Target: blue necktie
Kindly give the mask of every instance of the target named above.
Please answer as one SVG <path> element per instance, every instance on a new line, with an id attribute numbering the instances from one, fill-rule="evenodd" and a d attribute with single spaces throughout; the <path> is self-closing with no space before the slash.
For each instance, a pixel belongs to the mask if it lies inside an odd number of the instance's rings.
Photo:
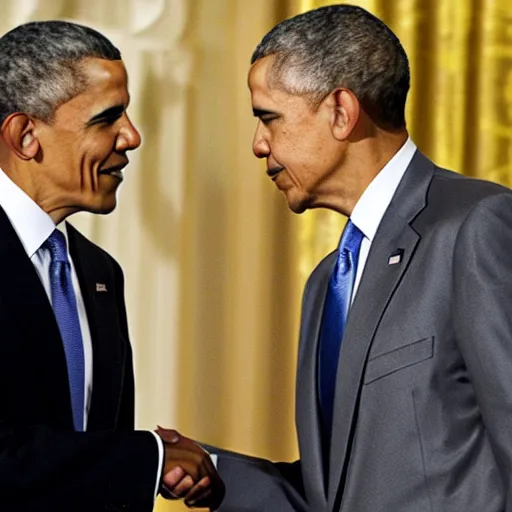
<path id="1" fill-rule="evenodd" d="M 318 373 L 319 397 L 322 418 L 324 445 L 329 447 L 332 426 L 335 384 L 341 343 L 348 312 L 357 269 L 357 265 L 361 243 L 364 235 L 349 219 L 342 235 L 338 250 L 337 260 L 329 282 L 324 307 L 320 336 L 318 359 L 319 369 Z"/>
<path id="2" fill-rule="evenodd" d="M 84 359 L 83 344 L 77 308 L 76 298 L 72 284 L 71 269 L 67 254 L 66 240 L 63 234 L 56 229 L 46 241 L 44 245 L 48 248 L 51 254 L 50 275 L 52 305 L 62 339 L 66 358 L 72 408 L 74 427 L 76 431 L 84 431 Z"/>

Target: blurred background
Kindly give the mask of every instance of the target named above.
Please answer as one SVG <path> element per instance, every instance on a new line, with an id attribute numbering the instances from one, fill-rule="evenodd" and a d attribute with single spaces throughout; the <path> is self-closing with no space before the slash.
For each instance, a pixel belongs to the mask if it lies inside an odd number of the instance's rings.
<path id="1" fill-rule="evenodd" d="M 46 0 L 2 0 L 1 33 L 27 20 L 64 19 L 92 26 L 106 35 L 120 48 L 129 73 L 132 100 L 129 113 L 143 135 L 143 146 L 132 155 L 116 212 L 106 217 L 75 216 L 71 222 L 117 258 L 125 271 L 128 314 L 135 359 L 137 390 L 137 427 L 151 430 L 158 424 L 175 428 L 195 439 L 250 454 L 280 460 L 292 460 L 298 455 L 293 421 L 295 360 L 302 288 L 309 272 L 337 243 L 345 218 L 320 211 L 293 216 L 250 150 L 254 123 L 246 81 L 251 53 L 263 35 L 285 17 L 333 2 L 306 0 Z M 466 174 L 512 185 L 512 2 L 506 0 L 352 0 L 382 18 L 399 36 L 410 58 L 412 78 L 407 117 L 409 130 L 418 147 L 438 164 Z M 157 512 L 187 510 L 182 504 L 157 501 Z"/>

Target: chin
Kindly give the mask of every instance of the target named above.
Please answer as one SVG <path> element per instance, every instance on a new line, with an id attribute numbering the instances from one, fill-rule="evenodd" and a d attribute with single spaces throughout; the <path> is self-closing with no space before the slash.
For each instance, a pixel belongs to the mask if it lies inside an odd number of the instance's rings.
<path id="1" fill-rule="evenodd" d="M 117 203 L 115 197 L 113 201 L 107 201 L 103 204 L 102 205 L 97 213 L 102 214 L 108 214 L 115 210 Z"/>
<path id="2" fill-rule="evenodd" d="M 96 212 L 93 212 L 102 215 L 106 215 L 111 213 L 111 212 L 115 210 L 116 205 L 112 205 L 114 206 L 104 207 L 100 209 Z"/>
<path id="3" fill-rule="evenodd" d="M 301 204 L 296 204 L 294 203 L 290 204 L 289 202 L 289 208 L 293 213 L 300 214 L 304 213 L 304 210 L 305 212 L 307 208 Z"/>
<path id="4" fill-rule="evenodd" d="M 292 194 L 286 194 L 286 198 L 288 203 L 288 206 L 291 211 L 297 214 L 301 214 L 309 208 L 309 201 L 304 197 L 297 197 Z"/>
<path id="5" fill-rule="evenodd" d="M 111 213 L 117 206 L 117 202 L 115 196 L 112 198 L 105 198 L 101 201 L 95 203 L 97 204 L 90 204 L 87 208 L 83 208 L 90 213 L 103 215 Z"/>

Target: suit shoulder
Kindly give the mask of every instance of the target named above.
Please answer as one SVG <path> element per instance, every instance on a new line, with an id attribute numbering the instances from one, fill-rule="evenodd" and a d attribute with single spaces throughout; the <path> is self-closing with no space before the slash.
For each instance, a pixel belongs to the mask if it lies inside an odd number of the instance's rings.
<path id="1" fill-rule="evenodd" d="M 428 195 L 429 203 L 434 203 L 438 206 L 447 210 L 466 211 L 472 208 L 483 201 L 487 202 L 491 197 L 508 196 L 512 197 L 512 190 L 509 188 L 494 182 L 466 176 L 440 168 L 436 168 L 432 180 Z"/>
<path id="2" fill-rule="evenodd" d="M 426 207 L 414 221 L 414 227 L 420 233 L 431 229 L 435 226 L 440 227 L 444 226 L 457 230 L 473 211 L 488 207 L 500 209 L 508 206 L 512 201 L 512 191 L 508 188 L 492 182 L 466 176 L 444 169 L 436 167 L 426 196 Z"/>
<path id="3" fill-rule="evenodd" d="M 512 194 L 512 190 L 509 188 L 494 182 L 478 178 L 466 176 L 443 168 L 436 167 L 434 173 L 432 181 L 432 187 L 437 191 L 446 191 L 474 198 L 483 198 L 491 195 L 504 194 Z"/>

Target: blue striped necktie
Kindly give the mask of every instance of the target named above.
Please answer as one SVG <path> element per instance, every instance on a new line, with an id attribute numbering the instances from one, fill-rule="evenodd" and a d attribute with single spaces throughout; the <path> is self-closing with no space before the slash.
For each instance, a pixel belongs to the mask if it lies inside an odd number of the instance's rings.
<path id="1" fill-rule="evenodd" d="M 319 369 L 318 374 L 319 397 L 323 429 L 323 437 L 326 448 L 330 445 L 332 425 L 335 387 L 340 348 L 351 299 L 355 279 L 360 248 L 364 234 L 349 220 L 345 228 L 339 245 L 337 259 L 327 290 L 321 327 L 318 360 Z"/>
<path id="2" fill-rule="evenodd" d="M 56 229 L 45 242 L 44 246 L 49 250 L 51 255 L 50 274 L 52 305 L 62 339 L 66 358 L 74 427 L 76 431 L 84 431 L 84 358 L 83 343 L 78 314 L 76 298 L 72 284 L 71 267 L 67 255 L 66 239 L 62 233 Z"/>

